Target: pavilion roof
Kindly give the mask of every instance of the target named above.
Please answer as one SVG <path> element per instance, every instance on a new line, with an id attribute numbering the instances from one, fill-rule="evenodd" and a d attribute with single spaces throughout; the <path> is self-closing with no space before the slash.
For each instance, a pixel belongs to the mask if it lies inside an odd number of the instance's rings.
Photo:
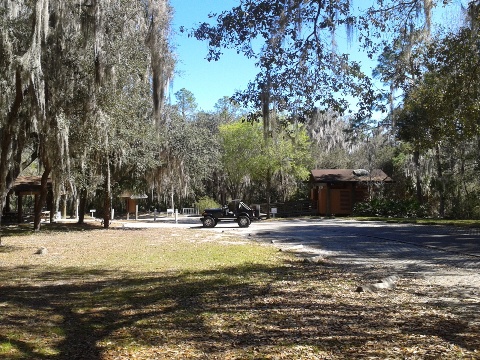
<path id="1" fill-rule="evenodd" d="M 42 176 L 20 176 L 15 180 L 11 190 L 18 192 L 39 192 L 41 187 L 41 182 Z M 52 180 L 49 178 L 47 182 L 47 185 L 50 189 L 52 185 Z"/>

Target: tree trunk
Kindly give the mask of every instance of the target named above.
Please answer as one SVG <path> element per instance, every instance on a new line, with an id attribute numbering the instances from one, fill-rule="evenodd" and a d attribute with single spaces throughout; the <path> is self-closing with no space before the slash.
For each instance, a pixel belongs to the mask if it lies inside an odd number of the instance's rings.
<path id="1" fill-rule="evenodd" d="M 105 229 L 108 229 L 110 224 L 111 201 L 111 193 L 110 172 L 110 168 L 108 158 L 107 156 L 107 173 L 105 181 L 105 192 L 104 196 L 103 217 L 103 225 Z"/>
<path id="2" fill-rule="evenodd" d="M 41 180 L 40 195 L 35 203 L 34 210 L 34 230 L 39 232 L 41 225 L 41 219 L 42 209 L 46 202 L 47 197 L 48 193 L 48 179 L 51 171 L 51 167 L 48 163 L 45 167 Z"/>
<path id="3" fill-rule="evenodd" d="M 47 200 L 46 198 L 47 204 L 47 209 L 49 212 L 49 219 L 50 223 L 53 223 L 54 219 L 54 211 L 55 213 L 53 194 L 53 188 L 51 192 L 48 191 L 48 187 L 47 189 Z"/>
<path id="4" fill-rule="evenodd" d="M 268 149 L 272 134 L 271 131 L 270 106 L 270 85 L 271 87 L 270 80 L 269 69 L 267 69 L 267 82 L 263 87 L 261 95 L 262 109 L 263 129 L 263 133 L 265 148 Z M 271 177 L 272 177 L 270 168 L 268 168 L 266 176 L 266 190 L 267 212 L 267 219 L 271 218 L 270 217 L 270 207 Z"/>
<path id="5" fill-rule="evenodd" d="M 105 193 L 103 212 L 104 212 L 103 217 L 104 222 L 103 225 L 105 229 L 108 229 L 110 224 L 111 201 L 111 199 L 110 184 L 108 184 Z"/>
<path id="6" fill-rule="evenodd" d="M 267 211 L 267 219 L 271 218 L 270 217 L 271 207 L 271 183 L 272 177 L 270 167 L 267 172 L 266 181 L 266 191 Z"/>
<path id="7" fill-rule="evenodd" d="M 86 206 L 87 198 L 87 193 L 86 189 L 81 189 L 80 194 L 79 193 L 80 198 L 78 214 L 78 224 L 84 224 L 84 219 Z"/>
<path id="8" fill-rule="evenodd" d="M 9 171 L 13 161 L 12 156 L 12 148 L 13 142 L 16 136 L 15 127 L 14 125 L 18 123 L 18 115 L 25 96 L 26 90 L 24 91 L 22 87 L 22 79 L 20 69 L 17 68 L 15 76 L 15 81 L 16 95 L 14 100 L 6 117 L 6 121 L 5 122 L 6 126 L 0 129 L 0 208 L 0 219 L 3 214 L 3 210 L 8 192 L 17 175 L 19 174 L 13 174 L 16 176 L 10 176 Z"/>
<path id="9" fill-rule="evenodd" d="M 421 179 L 420 158 L 420 153 L 419 149 L 415 149 L 413 156 L 414 165 L 415 167 L 416 187 L 416 194 L 417 200 L 419 204 L 423 204 L 423 199 L 422 188 Z"/>
<path id="10" fill-rule="evenodd" d="M 442 219 L 445 215 L 445 192 L 444 190 L 445 186 L 443 176 L 442 166 L 440 156 L 440 151 L 438 143 L 435 149 L 435 155 L 437 170 L 437 175 L 438 179 L 437 181 L 438 185 L 439 199 L 440 203 L 439 204 L 439 214 Z"/>
<path id="11" fill-rule="evenodd" d="M 105 229 L 108 229 L 110 224 L 111 208 L 111 174 L 110 167 L 109 144 L 109 137 L 108 132 L 105 134 L 106 164 L 105 190 L 104 198 L 103 215 L 103 225 Z"/>

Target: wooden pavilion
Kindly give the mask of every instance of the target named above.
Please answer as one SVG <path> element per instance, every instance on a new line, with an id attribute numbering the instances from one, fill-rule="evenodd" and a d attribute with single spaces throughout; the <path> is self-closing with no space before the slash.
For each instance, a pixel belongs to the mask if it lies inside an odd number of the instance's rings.
<path id="1" fill-rule="evenodd" d="M 369 194 L 369 186 L 373 184 L 386 183 L 390 183 L 394 181 L 380 169 L 375 169 L 370 172 L 362 169 L 316 169 L 311 171 L 310 177 L 311 191 L 311 200 L 316 203 L 316 207 L 319 215 L 324 215 L 328 216 L 335 215 L 350 215 L 352 214 L 355 203 L 363 201 L 367 199 Z"/>
<path id="2" fill-rule="evenodd" d="M 3 212 L 3 216 L 4 220 L 12 222 L 18 222 L 20 223 L 24 221 L 24 217 L 23 200 L 25 196 L 34 196 L 34 204 L 38 201 L 41 191 L 41 176 L 23 176 L 17 178 L 14 183 L 7 196 L 5 208 Z M 46 209 L 43 215 L 51 220 L 53 216 L 53 199 L 52 182 L 49 178 L 47 185 L 48 192 L 47 196 Z M 17 198 L 16 212 L 11 212 L 11 195 L 15 194 Z"/>

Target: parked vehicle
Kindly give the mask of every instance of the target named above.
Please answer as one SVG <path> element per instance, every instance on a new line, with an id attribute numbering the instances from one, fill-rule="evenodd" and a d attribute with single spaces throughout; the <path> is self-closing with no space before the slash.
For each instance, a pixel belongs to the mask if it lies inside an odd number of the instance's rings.
<path id="1" fill-rule="evenodd" d="M 252 221 L 259 220 L 261 219 L 260 206 L 258 205 L 250 207 L 237 198 L 221 208 L 204 209 L 201 220 L 203 224 L 203 226 L 209 228 L 214 227 L 221 221 L 234 221 L 238 223 L 239 227 L 249 227 Z"/>

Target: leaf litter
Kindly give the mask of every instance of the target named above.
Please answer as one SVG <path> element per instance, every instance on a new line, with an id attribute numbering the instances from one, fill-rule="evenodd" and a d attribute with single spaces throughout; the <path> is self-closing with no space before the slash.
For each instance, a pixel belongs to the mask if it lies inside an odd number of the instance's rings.
<path id="1" fill-rule="evenodd" d="M 433 285 L 421 278 L 401 278 L 394 289 L 375 292 L 354 292 L 365 275 L 353 272 L 345 265 L 325 261 L 313 263 L 301 260 L 288 253 L 238 237 L 218 237 L 202 229 L 162 229 L 139 230 L 46 231 L 39 234 L 4 236 L 0 253 L 0 356 L 17 359 L 316 359 L 480 359 L 479 300 L 473 291 L 454 292 L 446 286 Z M 49 250 L 43 255 L 34 254 L 41 246 Z"/>

